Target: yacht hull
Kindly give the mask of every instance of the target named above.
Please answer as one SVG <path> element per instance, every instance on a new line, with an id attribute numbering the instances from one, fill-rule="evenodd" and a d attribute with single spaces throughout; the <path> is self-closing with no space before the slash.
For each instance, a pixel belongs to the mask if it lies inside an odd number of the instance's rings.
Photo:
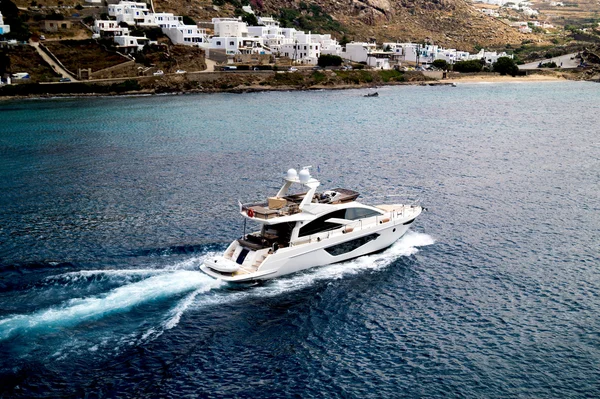
<path id="1" fill-rule="evenodd" d="M 215 259 L 211 258 L 201 266 L 201 270 L 212 277 L 231 282 L 243 282 L 272 279 L 304 270 L 310 268 L 342 262 L 386 249 L 403 236 L 410 226 L 398 221 L 394 223 L 386 223 L 382 225 L 321 240 L 316 240 L 305 244 L 282 248 L 267 256 L 256 272 L 248 273 L 224 273 L 213 270 L 210 266 Z"/>

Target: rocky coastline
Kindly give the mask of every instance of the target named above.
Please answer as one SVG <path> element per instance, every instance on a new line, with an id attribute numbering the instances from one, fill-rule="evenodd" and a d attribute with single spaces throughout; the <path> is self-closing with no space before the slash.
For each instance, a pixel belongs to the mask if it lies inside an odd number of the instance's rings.
<path id="1" fill-rule="evenodd" d="M 426 75 L 420 72 L 374 71 L 361 70 L 359 71 L 337 71 L 280 73 L 225 73 L 221 72 L 209 73 L 191 73 L 184 75 L 167 75 L 156 78 L 149 77 L 137 78 L 106 79 L 101 81 L 92 81 L 49 84 L 30 84 L 24 83 L 0 88 L 0 100 L 9 100 L 70 97 L 127 96 L 176 94 L 247 93 L 273 91 L 295 91 L 365 89 L 396 85 L 420 85 L 437 86 L 473 82 L 498 82 L 568 80 L 585 80 L 580 75 L 572 73 L 549 71 L 514 77 L 500 75 L 496 73 L 486 73 L 464 74 L 450 73 L 443 79 L 434 75 Z"/>

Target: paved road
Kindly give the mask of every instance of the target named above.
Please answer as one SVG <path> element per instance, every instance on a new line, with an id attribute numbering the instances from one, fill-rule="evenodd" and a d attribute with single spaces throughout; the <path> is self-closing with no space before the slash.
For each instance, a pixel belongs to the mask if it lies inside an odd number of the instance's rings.
<path id="1" fill-rule="evenodd" d="M 576 68 L 580 61 L 579 59 L 574 58 L 577 53 L 573 53 L 557 57 L 554 57 L 550 59 L 545 59 L 522 65 L 519 65 L 519 69 L 523 70 L 532 69 L 537 69 L 540 62 L 544 63 L 553 61 L 560 67 L 564 69 Z"/>
<path id="2" fill-rule="evenodd" d="M 39 48 L 39 43 L 31 40 L 30 39 L 29 44 L 34 48 L 35 48 L 38 53 L 44 60 L 46 62 L 59 74 L 64 78 L 68 78 L 72 81 L 77 81 L 74 76 L 71 75 L 47 55 L 44 51 Z"/>

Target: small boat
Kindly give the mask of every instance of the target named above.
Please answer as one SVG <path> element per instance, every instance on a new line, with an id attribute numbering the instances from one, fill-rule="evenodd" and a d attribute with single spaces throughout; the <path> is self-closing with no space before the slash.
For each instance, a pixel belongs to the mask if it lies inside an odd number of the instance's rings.
<path id="1" fill-rule="evenodd" d="M 310 268 L 345 261 L 382 250 L 390 246 L 407 232 L 410 226 L 423 210 L 421 206 L 414 204 L 391 204 L 372 206 L 362 204 L 356 201 L 359 193 L 350 189 L 337 188 L 317 193 L 320 182 L 310 175 L 309 167 L 305 167 L 299 173 L 294 169 L 287 170 L 283 185 L 276 195 L 264 201 L 244 204 L 239 203 L 239 212 L 244 218 L 244 234 L 230 244 L 222 255 L 206 259 L 200 267 L 203 272 L 217 279 L 230 282 L 244 282 L 271 279 Z M 261 229 L 246 235 L 246 221 L 259 222 Z M 291 186 L 302 186 L 301 193 L 290 194 Z"/>
<path id="2" fill-rule="evenodd" d="M 366 97 L 378 97 L 378 92 L 373 92 L 375 93 L 369 93 L 363 96 Z"/>

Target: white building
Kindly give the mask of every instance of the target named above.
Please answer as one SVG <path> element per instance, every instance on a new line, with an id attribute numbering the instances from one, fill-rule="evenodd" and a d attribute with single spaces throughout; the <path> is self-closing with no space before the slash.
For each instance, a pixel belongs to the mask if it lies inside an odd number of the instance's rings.
<path id="1" fill-rule="evenodd" d="M 225 50 L 226 54 L 233 55 L 238 54 L 264 53 L 262 46 L 262 38 L 244 37 L 218 37 L 214 36 L 209 39 L 209 48 L 214 49 Z"/>
<path id="2" fill-rule="evenodd" d="M 342 52 L 342 47 L 336 39 L 332 38 L 330 34 L 319 35 L 313 34 L 313 36 L 317 42 L 321 45 L 321 54 L 341 56 Z"/>
<path id="3" fill-rule="evenodd" d="M 125 27 L 121 27 L 117 21 L 111 20 L 95 20 L 94 25 L 92 28 L 93 32 L 98 34 L 104 37 L 107 36 L 121 36 L 129 34 L 129 29 Z"/>
<path id="4" fill-rule="evenodd" d="M 498 18 L 496 17 L 500 17 L 500 15 L 496 10 L 483 8 L 478 10 L 482 12 L 482 13 L 488 16 Z"/>
<path id="5" fill-rule="evenodd" d="M 513 58 L 513 55 L 510 55 L 505 52 L 501 52 L 499 53 L 495 51 L 491 52 L 486 51 L 482 49 L 476 54 L 470 55 L 468 59 L 475 60 L 484 60 L 486 63 L 491 64 L 497 62 L 498 58 L 503 57 Z"/>
<path id="6" fill-rule="evenodd" d="M 369 66 L 379 69 L 390 69 L 390 64 L 389 59 L 397 53 L 394 50 L 386 51 L 377 50 L 377 46 L 376 43 L 355 42 L 347 43 L 345 51 L 341 54 L 342 57 L 355 62 L 364 62 Z"/>
<path id="7" fill-rule="evenodd" d="M 321 35 L 313 35 L 319 37 L 315 37 L 310 33 L 307 34 L 300 31 L 296 31 L 294 41 L 288 40 L 279 47 L 279 55 L 290 58 L 295 63 L 316 65 L 321 54 L 321 45 L 318 40 Z"/>
<path id="8" fill-rule="evenodd" d="M 143 23 L 148 21 L 147 18 L 151 12 L 147 9 L 147 3 L 127 1 L 121 1 L 120 3 L 108 5 L 108 12 L 109 16 L 115 17 L 118 22 L 125 22 L 130 25 L 136 25 L 138 22 Z"/>
<path id="9" fill-rule="evenodd" d="M 6 34 L 10 32 L 10 26 L 5 24 L 4 23 L 2 14 L 0 12 L 0 35 L 2 35 Z"/>
<path id="10" fill-rule="evenodd" d="M 272 17 L 258 17 L 258 21 L 259 25 L 270 27 L 280 27 L 280 22 L 276 20 Z"/>
<path id="11" fill-rule="evenodd" d="M 246 23 L 241 20 L 241 18 L 213 18 L 212 22 L 214 26 L 214 36 L 225 37 L 248 37 L 248 28 Z"/>
<path id="12" fill-rule="evenodd" d="M 205 29 L 201 29 L 196 25 L 186 25 L 182 24 L 175 27 L 166 28 L 162 28 L 163 33 L 165 33 L 174 44 L 195 45 L 199 47 L 208 47 L 209 44 L 209 40 Z"/>
<path id="13" fill-rule="evenodd" d="M 117 46 L 120 50 L 125 53 L 130 53 L 140 51 L 142 50 L 144 46 L 150 43 L 149 39 L 145 37 L 137 37 L 126 35 L 116 36 L 113 39 Z"/>

